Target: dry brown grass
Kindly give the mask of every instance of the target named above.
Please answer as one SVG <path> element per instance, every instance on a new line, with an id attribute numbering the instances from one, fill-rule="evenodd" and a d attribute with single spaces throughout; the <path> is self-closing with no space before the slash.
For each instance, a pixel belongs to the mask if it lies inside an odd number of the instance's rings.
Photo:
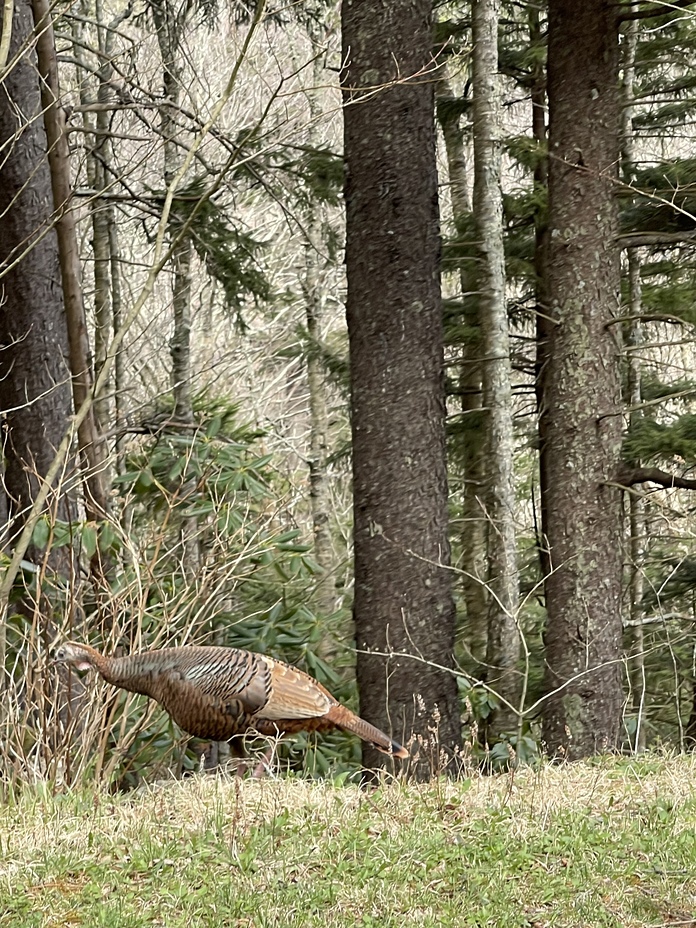
<path id="1" fill-rule="evenodd" d="M 132 926 L 157 925 L 392 925 L 619 926 L 696 925 L 696 805 L 693 799 L 695 758 L 652 755 L 635 761 L 607 758 L 595 763 L 521 770 L 511 774 L 421 785 L 392 782 L 371 790 L 291 779 L 245 780 L 222 776 L 159 783 L 119 797 L 92 790 L 51 794 L 47 786 L 26 790 L 0 812 L 0 926 L 44 926 L 60 924 Z"/>

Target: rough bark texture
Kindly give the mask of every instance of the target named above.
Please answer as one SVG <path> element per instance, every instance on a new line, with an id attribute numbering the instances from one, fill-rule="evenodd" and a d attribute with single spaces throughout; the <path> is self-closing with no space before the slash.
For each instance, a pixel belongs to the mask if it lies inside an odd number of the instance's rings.
<path id="1" fill-rule="evenodd" d="M 5 481 L 13 534 L 23 526 L 23 513 L 35 495 L 37 481 L 33 473 L 46 474 L 72 413 L 67 335 L 56 234 L 52 228 L 53 203 L 35 57 L 28 51 L 6 76 L 0 88 L 0 145 L 4 154 L 0 170 L 0 283 L 3 305 L 0 314 L 0 407 L 4 412 Z M 10 55 L 14 57 L 20 47 L 30 46 L 33 27 L 31 4 L 20 0 L 15 5 Z"/>
<path id="2" fill-rule="evenodd" d="M 98 71 L 97 101 L 104 106 L 96 114 L 96 132 L 92 140 L 92 148 L 87 163 L 87 172 L 96 195 L 90 205 L 92 217 L 95 297 L 94 302 L 95 325 L 94 354 L 95 377 L 98 377 L 104 365 L 114 328 L 113 283 L 112 279 L 113 261 L 110 227 L 116 222 L 113 202 L 99 194 L 107 189 L 115 175 L 113 168 L 113 147 L 110 131 L 111 114 L 108 108 L 113 95 L 110 85 L 113 75 L 112 59 L 115 30 L 128 14 L 124 11 L 106 28 L 105 15 L 102 0 L 95 0 L 95 12 L 101 61 Z M 111 376 L 95 399 L 95 412 L 102 433 L 112 425 L 112 396 L 114 385 Z"/>
<path id="3" fill-rule="evenodd" d="M 549 255 L 548 274 L 551 326 L 544 391 L 547 425 L 541 450 L 551 572 L 546 579 L 548 621 L 545 635 L 549 700 L 545 703 L 543 734 L 549 753 L 577 759 L 616 746 L 622 706 L 621 669 L 621 633 L 622 519 L 620 490 L 607 484 L 616 478 L 621 442 L 621 415 L 617 326 L 609 324 L 618 307 L 620 278 L 614 186 L 619 158 L 618 42 L 614 6 L 604 0 L 590 0 L 581 4 L 567 0 L 552 0 L 549 9 Z"/>
<path id="4" fill-rule="evenodd" d="M 498 72 L 498 0 L 476 0 L 473 4 L 473 42 L 474 212 L 477 234 L 483 396 L 486 467 L 485 505 L 488 524 L 487 545 L 489 602 L 487 628 L 486 681 L 503 700 L 487 721 L 488 738 L 496 739 L 503 733 L 517 733 L 519 716 L 515 713 L 520 691 L 519 661 L 520 641 L 518 626 L 519 587 L 515 519 L 513 406 L 508 322 L 506 301 L 501 176 L 501 143 L 500 94 Z"/>
<path id="5" fill-rule="evenodd" d="M 57 239 L 52 223 L 54 210 L 36 58 L 32 45 L 33 23 L 31 4 L 25 0 L 15 0 L 10 51 L 11 61 L 24 48 L 24 52 L 0 85 L 0 250 L 0 406 L 3 412 L 4 489 L 7 499 L 8 547 L 24 527 L 27 511 L 36 496 L 40 478 L 46 474 L 67 428 L 72 411 L 68 341 Z M 83 691 L 79 682 L 70 689 L 62 678 L 57 691 L 43 669 L 36 666 L 34 650 L 27 645 L 20 686 L 27 705 L 39 706 L 43 712 L 39 737 L 53 743 L 55 731 L 44 724 L 57 708 L 64 721 L 66 701 L 76 710 Z M 43 647 L 48 648 L 54 633 L 51 599 L 33 594 L 12 607 L 38 625 Z M 49 566 L 43 577 L 43 593 L 53 571 L 60 573 L 62 590 L 74 567 L 69 553 L 62 549 L 47 557 L 30 545 L 26 559 Z M 67 521 L 71 515 L 68 497 L 58 489 L 50 503 L 53 516 Z M 0 624 L 0 690 L 11 682 L 5 674 L 6 641 L 4 615 Z M 31 733 L 35 717 L 32 713 L 24 718 L 27 731 Z M 9 704 L 4 695 L 0 715 L 5 716 Z"/>
<path id="6" fill-rule="evenodd" d="M 387 4 L 367 4 L 359 0 L 344 0 L 342 13 L 344 73 L 347 235 L 346 258 L 348 281 L 347 313 L 351 364 L 354 492 L 355 614 L 361 715 L 374 724 L 406 742 L 413 732 L 423 744 L 413 768 L 420 777 L 442 766 L 461 742 L 456 678 L 427 662 L 451 666 L 454 641 L 454 610 L 448 570 L 447 485 L 445 461 L 442 323 L 438 268 L 439 245 L 432 74 L 415 76 L 431 65 L 431 9 L 427 0 L 396 0 Z M 380 766 L 385 759 L 368 747 L 363 753 L 366 767 Z M 407 652 L 417 658 L 386 658 L 369 650 Z"/>

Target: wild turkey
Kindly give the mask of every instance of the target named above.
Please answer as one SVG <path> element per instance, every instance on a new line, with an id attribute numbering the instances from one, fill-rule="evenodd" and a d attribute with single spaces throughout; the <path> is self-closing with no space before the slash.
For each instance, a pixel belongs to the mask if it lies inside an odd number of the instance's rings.
<path id="1" fill-rule="evenodd" d="M 235 648 L 191 646 L 147 651 L 121 658 L 107 657 L 88 645 L 68 642 L 56 648 L 54 657 L 57 662 L 69 664 L 79 670 L 96 669 L 107 682 L 129 691 L 146 695 L 156 700 L 183 730 L 196 737 L 216 741 L 225 741 L 251 730 L 270 736 L 301 731 L 324 731 L 337 728 L 352 732 L 384 753 L 401 758 L 409 757 L 406 749 L 337 701 L 323 686 L 307 674 L 291 666 L 264 655 Z"/>

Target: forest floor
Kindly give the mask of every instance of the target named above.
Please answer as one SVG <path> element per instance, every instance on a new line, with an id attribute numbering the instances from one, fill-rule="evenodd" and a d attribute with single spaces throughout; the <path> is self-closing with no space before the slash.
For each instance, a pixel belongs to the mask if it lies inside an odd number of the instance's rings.
<path id="1" fill-rule="evenodd" d="M 74 925 L 122 928 L 200 926 L 259 928 L 306 926 L 490 926 L 506 928 L 517 926 L 621 926 L 696 926 L 696 758 L 649 756 L 637 760 L 605 759 L 594 763 L 521 770 L 511 774 L 421 785 L 388 784 L 373 790 L 292 779 L 243 780 L 213 775 L 156 785 L 123 795 L 77 790 L 51 795 L 47 789 L 30 788 L 0 809 L 0 927 L 25 928 Z"/>

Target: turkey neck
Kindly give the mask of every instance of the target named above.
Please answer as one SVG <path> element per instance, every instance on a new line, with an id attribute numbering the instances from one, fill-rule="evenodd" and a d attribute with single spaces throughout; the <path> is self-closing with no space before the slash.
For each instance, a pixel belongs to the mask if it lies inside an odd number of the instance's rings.
<path id="1" fill-rule="evenodd" d="M 106 681 L 116 686 L 131 692 L 150 696 L 154 696 L 158 678 L 162 673 L 175 667 L 177 662 L 176 649 L 168 649 L 164 651 L 143 652 L 120 658 L 100 656 L 101 658 L 96 664 L 98 670 Z"/>

